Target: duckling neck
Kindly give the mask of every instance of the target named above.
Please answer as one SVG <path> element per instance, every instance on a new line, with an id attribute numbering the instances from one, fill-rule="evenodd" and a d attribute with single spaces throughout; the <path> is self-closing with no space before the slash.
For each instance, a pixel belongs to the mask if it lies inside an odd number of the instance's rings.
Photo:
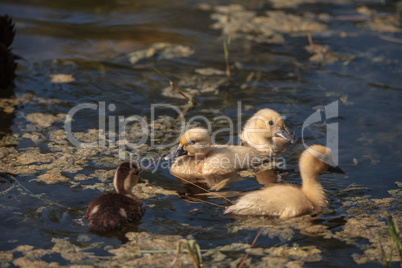
<path id="1" fill-rule="evenodd" d="M 131 196 L 132 194 L 131 192 L 134 185 L 133 184 L 129 177 L 125 177 L 125 178 L 119 174 L 116 173 L 114 179 L 114 187 L 117 193 L 120 194 L 128 196 Z"/>
<path id="2" fill-rule="evenodd" d="M 252 147 L 257 146 L 262 146 L 265 148 L 263 149 L 270 148 L 273 142 L 272 137 L 266 137 L 264 134 L 262 137 L 261 133 L 259 133 L 257 134 L 248 132 L 243 135 L 243 139 L 245 143 Z"/>
<path id="3" fill-rule="evenodd" d="M 132 194 L 128 191 L 125 190 L 127 189 L 122 188 L 124 189 L 116 189 L 116 191 L 119 195 L 120 194 L 128 196 Z"/>
<path id="4" fill-rule="evenodd" d="M 131 191 L 124 190 L 122 191 L 116 191 L 118 194 L 123 195 L 130 198 L 135 198 L 133 199 L 137 198 L 135 196 Z"/>
<path id="5" fill-rule="evenodd" d="M 302 190 L 303 192 L 313 205 L 315 210 L 320 211 L 324 208 L 326 207 L 327 202 L 327 198 L 323 188 L 318 179 L 318 174 L 306 171 L 301 170 L 302 186 Z"/>

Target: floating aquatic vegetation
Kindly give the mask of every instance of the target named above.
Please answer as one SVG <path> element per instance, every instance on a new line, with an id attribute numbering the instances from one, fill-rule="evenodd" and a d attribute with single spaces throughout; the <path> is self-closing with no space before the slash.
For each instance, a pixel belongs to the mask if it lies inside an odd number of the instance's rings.
<path id="1" fill-rule="evenodd" d="M 402 222 L 402 216 L 399 212 L 400 206 L 400 196 L 396 197 L 380 199 L 370 199 L 369 196 L 357 197 L 353 198 L 346 198 L 353 201 L 346 200 L 349 208 L 346 212 L 354 217 L 347 218 L 344 226 L 342 230 L 335 233 L 333 237 L 351 244 L 354 244 L 361 248 L 365 252 L 362 254 L 353 253 L 352 257 L 356 263 L 361 264 L 372 262 L 381 262 L 383 259 L 383 254 L 385 251 L 386 256 L 391 256 L 392 261 L 399 261 L 399 255 L 395 249 L 391 255 L 390 253 L 393 246 L 393 241 L 389 233 L 389 228 L 386 223 L 386 219 L 391 214 L 396 223 L 400 225 Z M 369 243 L 362 245 L 357 242 L 363 238 L 367 239 Z"/>
<path id="2" fill-rule="evenodd" d="M 177 248 L 183 237 L 176 235 L 162 235 L 143 232 L 141 233 L 136 233 L 130 232 L 125 235 L 130 241 L 116 249 L 108 250 L 114 255 L 109 260 L 109 264 L 113 266 L 117 265 L 140 266 L 157 266 L 164 267 L 174 261 L 175 266 L 179 267 L 183 265 L 192 265 L 192 259 L 187 253 L 183 252 L 178 253 Z"/>
<path id="3" fill-rule="evenodd" d="M 395 14 L 377 14 L 377 11 L 375 9 L 371 9 L 365 6 L 357 7 L 357 11 L 364 16 L 364 21 L 359 23 L 358 22 L 358 26 L 372 29 L 372 30 L 380 32 L 389 32 L 394 33 L 401 32 L 402 30 L 400 22 L 400 17 Z"/>
<path id="4" fill-rule="evenodd" d="M 214 29 L 221 30 L 223 36 L 229 36 L 232 40 L 239 39 L 253 40 L 257 42 L 274 43 L 283 43 L 284 39 L 281 34 L 278 33 L 273 30 L 269 26 L 265 27 L 259 22 L 254 21 L 257 17 L 255 12 L 246 10 L 242 5 L 230 5 L 228 6 L 218 6 L 214 8 L 215 13 L 211 14 L 211 18 L 217 22 L 210 26 Z"/>
<path id="5" fill-rule="evenodd" d="M 54 161 L 56 158 L 56 156 L 50 153 L 48 154 L 41 154 L 39 149 L 37 146 L 36 148 L 32 148 L 27 150 L 26 152 L 22 153 L 18 156 L 16 160 L 18 164 L 22 165 L 26 165 L 34 163 L 46 163 Z"/>
<path id="6" fill-rule="evenodd" d="M 36 103 L 47 104 L 51 105 L 61 103 L 61 101 L 57 99 L 51 98 L 47 98 L 49 99 L 38 97 L 30 93 L 27 93 L 22 96 L 17 98 L 16 97 L 4 98 L 0 98 L 0 111 L 2 111 L 5 113 L 10 114 L 14 113 L 17 106 L 19 105 L 23 105 L 29 103 Z"/>
<path id="7" fill-rule="evenodd" d="M 50 74 L 50 79 L 51 83 L 70 83 L 75 81 L 75 78 L 70 74 Z"/>
<path id="8" fill-rule="evenodd" d="M 44 182 L 48 184 L 51 184 L 59 182 L 69 181 L 70 179 L 62 175 L 59 169 L 54 169 L 50 170 L 44 174 L 40 175 L 37 179 L 34 180 L 39 181 L 40 181 Z"/>
<path id="9" fill-rule="evenodd" d="M 296 265 L 295 267 L 302 267 L 303 264 L 307 262 L 318 262 L 322 260 L 321 253 L 323 252 L 314 245 L 304 246 L 302 247 L 296 244 L 290 245 L 275 246 L 268 248 L 253 247 L 249 244 L 237 243 L 227 245 L 218 247 L 214 249 L 207 250 L 202 256 L 206 265 L 222 266 L 231 263 L 231 266 L 239 267 L 243 261 L 247 266 L 258 267 L 292 267 Z M 260 260 L 250 258 L 244 259 L 245 253 L 253 257 L 259 257 Z"/>
<path id="10" fill-rule="evenodd" d="M 45 135 L 39 132 L 34 132 L 30 133 L 24 133 L 22 136 L 22 138 L 26 138 L 31 140 L 32 142 L 36 144 L 44 142 L 46 139 Z"/>
<path id="11" fill-rule="evenodd" d="M 344 61 L 344 65 L 348 64 L 348 63 L 356 58 L 356 56 L 355 55 L 351 55 L 344 53 L 340 53 L 330 50 L 328 45 L 322 45 L 314 44 L 313 42 L 310 34 L 308 34 L 309 45 L 304 48 L 313 55 L 308 59 L 312 62 L 317 62 L 321 64 L 322 66 L 330 64 L 334 62 L 340 61 Z"/>
<path id="12" fill-rule="evenodd" d="M 150 181 L 145 181 L 145 183 L 140 183 L 136 185 L 133 191 L 138 198 L 143 199 L 147 199 L 158 195 L 171 196 L 178 196 L 177 191 L 173 190 L 167 190 L 162 187 L 154 185 L 148 182 Z"/>
<path id="13" fill-rule="evenodd" d="M 66 116 L 66 114 L 58 114 L 57 116 L 49 114 L 40 113 L 36 112 L 38 113 L 32 113 L 27 115 L 27 120 L 38 126 L 43 127 L 48 127 L 52 126 L 55 122 L 61 122 L 65 120 Z"/>
<path id="14" fill-rule="evenodd" d="M 348 63 L 356 58 L 356 56 L 343 53 L 333 52 L 335 51 L 330 50 L 328 45 L 322 45 L 312 44 L 314 45 L 309 45 L 304 48 L 313 55 L 309 57 L 309 61 L 321 63 L 319 64 L 323 66 L 339 61 L 344 61 L 345 64 L 349 64 Z"/>
<path id="15" fill-rule="evenodd" d="M 264 15 L 258 15 L 256 12 L 247 10 L 241 5 L 235 4 L 227 6 L 217 6 L 212 9 L 216 12 L 211 15 L 211 18 L 218 21 L 211 26 L 214 29 L 222 30 L 222 34 L 233 39 L 239 39 L 252 40 L 261 43 L 283 43 L 284 39 L 283 34 L 305 34 L 308 32 L 322 32 L 327 29 L 327 25 L 323 23 L 319 22 L 319 17 L 311 13 L 304 13 L 301 15 L 297 15 L 278 10 L 274 10 L 266 11 Z"/>
<path id="16" fill-rule="evenodd" d="M 63 259 L 67 260 L 71 263 L 75 263 L 88 258 L 93 258 L 93 253 L 87 252 L 84 251 L 84 249 L 70 242 L 68 238 L 61 239 L 59 238 L 52 238 L 52 241 L 54 244 L 53 248 L 51 249 L 52 253 L 59 253 Z"/>
<path id="17" fill-rule="evenodd" d="M 1 146 L 17 145 L 18 144 L 20 140 L 17 134 L 13 134 L 5 136 L 0 139 L 0 146 Z M 4 148 L 5 147 L 0 147 L 0 148 Z"/>
<path id="18" fill-rule="evenodd" d="M 179 241 L 178 249 L 177 251 L 177 255 L 178 255 L 182 252 L 181 248 L 183 247 L 181 246 L 185 247 L 193 262 L 193 265 L 195 268 L 202 267 L 202 259 L 200 247 L 197 241 L 195 240 L 186 240 L 184 239 Z M 171 266 L 174 266 L 176 262 L 177 258 L 175 258 L 172 262 Z"/>
<path id="19" fill-rule="evenodd" d="M 200 74 L 198 75 L 209 76 L 221 76 L 225 75 L 225 72 L 221 70 L 214 68 L 209 67 L 207 68 L 201 68 L 195 69 L 195 73 Z"/>
<path id="20" fill-rule="evenodd" d="M 300 230 L 304 230 L 315 225 L 311 222 L 314 218 L 309 215 L 304 215 L 306 216 L 292 218 L 284 220 L 279 220 L 275 218 L 262 216 L 254 217 L 235 216 L 237 221 L 227 226 L 230 231 L 235 233 L 241 230 L 255 230 L 259 229 L 262 230 L 262 234 L 270 237 L 271 238 L 277 238 L 284 242 L 292 239 L 296 231 Z"/>
<path id="21" fill-rule="evenodd" d="M 189 97 L 192 98 L 201 94 L 207 94 L 217 95 L 219 92 L 219 88 L 225 84 L 225 78 L 217 74 L 220 73 L 212 69 L 196 69 L 196 73 L 200 73 L 189 77 L 184 77 L 179 80 L 177 84 L 181 91 Z M 183 99 L 187 99 L 183 95 L 179 93 L 171 86 L 162 89 L 162 95 L 167 97 Z"/>
<path id="22" fill-rule="evenodd" d="M 128 54 L 129 60 L 132 65 L 136 64 L 140 61 L 146 59 L 154 59 L 159 60 L 175 58 L 181 58 L 188 57 L 194 54 L 194 49 L 190 46 L 174 44 L 164 43 L 154 43 L 150 48 L 142 50 L 132 52 Z"/>
<path id="23" fill-rule="evenodd" d="M 41 259 L 42 257 L 55 254 L 60 256 L 71 264 L 75 263 L 84 262 L 90 262 L 95 263 L 97 259 L 94 259 L 93 253 L 85 252 L 84 249 L 72 243 L 66 238 L 64 239 L 56 238 L 52 238 L 53 247 L 49 249 L 37 249 L 30 245 L 21 245 L 11 251 L 5 252 L 0 252 L 0 263 L 6 265 L 5 268 L 11 263 L 16 266 L 25 267 L 60 267 L 60 263 L 54 262 L 49 262 Z"/>
<path id="24" fill-rule="evenodd" d="M 272 5 L 272 7 L 276 9 L 285 8 L 294 8 L 302 4 L 311 4 L 319 2 L 319 0 L 268 0 L 267 2 Z"/>
<path id="25" fill-rule="evenodd" d="M 16 106 L 18 102 L 17 99 L 13 98 L 0 98 L 0 108 L 4 113 L 8 113 L 9 114 L 14 112 L 15 110 L 15 106 Z"/>
<path id="26" fill-rule="evenodd" d="M 82 185 L 81 183 L 81 188 L 85 190 L 88 189 L 99 190 L 97 191 L 104 192 L 113 191 L 114 189 L 113 184 L 109 183 L 110 184 L 102 183 L 92 183 L 94 184 L 86 185 Z M 74 182 L 73 185 L 73 187 L 76 187 L 80 184 L 76 184 L 76 182 Z"/>

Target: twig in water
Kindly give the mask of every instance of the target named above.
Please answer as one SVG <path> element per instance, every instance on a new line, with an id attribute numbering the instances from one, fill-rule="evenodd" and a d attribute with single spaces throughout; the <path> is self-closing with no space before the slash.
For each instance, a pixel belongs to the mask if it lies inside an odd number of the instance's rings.
<path id="1" fill-rule="evenodd" d="M 190 182 L 190 181 L 180 177 L 176 175 L 173 175 L 176 177 L 184 181 L 205 191 L 206 192 L 213 194 L 215 194 L 220 197 L 221 197 L 229 202 L 233 204 L 233 202 L 227 198 L 215 192 L 212 192 L 192 182 Z"/>
<path id="2" fill-rule="evenodd" d="M 41 196 L 41 194 L 35 194 L 25 187 L 19 182 L 17 178 L 11 175 L 9 175 L 18 185 L 18 187 L 24 191 L 29 195 L 34 198 L 41 200 L 41 201 L 51 205 L 54 205 L 68 209 L 70 209 L 70 208 L 55 202 L 51 201 L 52 200 L 43 199 Z"/>
<path id="3" fill-rule="evenodd" d="M 153 164 L 160 160 L 164 155 L 163 153 L 161 156 L 157 158 L 154 162 L 151 163 L 140 171 L 138 175 L 139 175 L 145 170 Z"/>
<path id="4" fill-rule="evenodd" d="M 154 66 L 154 70 L 164 77 L 168 80 L 171 87 L 179 94 L 186 99 L 187 99 L 188 103 L 186 107 L 183 109 L 182 113 L 177 119 L 177 120 L 181 120 L 184 117 L 188 110 L 194 107 L 195 107 L 196 103 L 190 95 L 190 97 L 183 93 L 168 77 L 156 68 Z"/>
<path id="5" fill-rule="evenodd" d="M 384 40 L 397 43 L 402 44 L 402 39 L 399 39 L 394 37 L 383 35 L 379 35 L 379 38 Z"/>
<path id="6" fill-rule="evenodd" d="M 239 264 L 238 268 L 244 267 L 243 266 L 244 264 L 249 254 L 250 253 L 247 253 L 240 264 Z M 255 244 L 258 238 L 262 232 L 262 228 L 257 234 L 252 244 L 251 245 L 252 248 Z"/>
<path id="7" fill-rule="evenodd" d="M 314 50 L 318 47 L 313 43 L 312 37 L 310 32 L 308 32 L 307 35 L 308 40 L 309 44 L 309 47 L 310 45 L 313 50 Z"/>
<path id="8" fill-rule="evenodd" d="M 186 107 L 184 107 L 184 108 L 181 115 L 177 118 L 177 120 L 181 120 L 184 117 L 188 110 L 194 107 L 195 107 L 195 103 L 193 100 L 192 96 L 188 96 L 181 91 L 179 87 L 178 87 L 170 80 L 169 79 L 169 83 L 172 88 L 173 89 L 186 99 L 187 99 L 188 103 Z"/>
<path id="9" fill-rule="evenodd" d="M 8 193 L 6 192 L 8 192 L 15 188 L 16 187 L 14 183 L 12 186 L 11 186 L 7 189 L 1 192 L 0 191 L 0 195 L 4 195 Z"/>
<path id="10" fill-rule="evenodd" d="M 210 202 L 204 200 L 189 196 L 185 197 L 191 199 L 198 201 L 199 202 L 200 202 L 213 205 L 219 207 L 227 208 L 226 207 L 226 206 L 219 205 L 214 203 Z"/>

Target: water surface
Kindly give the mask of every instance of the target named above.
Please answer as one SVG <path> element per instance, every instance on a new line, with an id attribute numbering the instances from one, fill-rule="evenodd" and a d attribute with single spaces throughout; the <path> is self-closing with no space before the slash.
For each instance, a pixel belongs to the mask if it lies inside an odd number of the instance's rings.
<path id="1" fill-rule="evenodd" d="M 202 93 L 196 96 L 197 105 L 185 115 L 187 119 L 197 115 L 203 115 L 210 119 L 220 115 L 232 118 L 234 126 L 241 125 L 258 109 L 268 107 L 276 110 L 286 117 L 287 124 L 298 140 L 285 154 L 287 173 L 282 177 L 287 181 L 299 184 L 297 161 L 306 144 L 326 143 L 327 124 L 339 124 L 339 164 L 347 172 L 347 176 L 327 174 L 319 178 L 330 196 L 329 212 L 322 215 L 322 224 L 328 226 L 333 233 L 342 229 L 342 218 L 351 217 L 342 204 L 347 198 L 338 193 L 352 184 L 362 185 L 365 190 L 357 194 L 380 198 L 390 197 L 388 191 L 397 188 L 394 182 L 401 179 L 401 145 L 402 97 L 400 32 L 381 32 L 362 26 L 356 8 L 365 4 L 383 14 L 395 14 L 394 4 L 369 1 L 360 3 L 305 4 L 300 6 L 300 11 L 331 14 L 326 34 L 312 34 L 315 44 L 327 44 L 332 51 L 354 56 L 353 61 L 341 60 L 325 65 L 309 62 L 310 55 L 304 48 L 308 43 L 306 34 L 286 35 L 284 43 L 271 44 L 235 39 L 230 43 L 230 60 L 232 64 L 232 77 L 229 86 L 221 85 L 215 93 Z M 14 134 L 20 137 L 14 147 L 21 153 L 38 146 L 41 153 L 53 152 L 48 146 L 49 130 L 64 129 L 64 121 L 53 124 L 49 129 L 33 127 L 27 119 L 27 115 L 37 112 L 56 115 L 69 112 L 72 107 L 84 103 L 115 105 L 115 111 L 107 111 L 106 116 L 151 116 L 152 104 L 169 104 L 181 107 L 186 104 L 186 100 L 167 97 L 161 94 L 171 80 L 176 83 L 195 75 L 195 69 L 210 67 L 225 71 L 225 65 L 221 31 L 212 29 L 211 11 L 199 10 L 196 5 L 202 1 L 90 1 L 82 2 L 60 1 L 2 1 L 0 10 L 12 16 L 16 23 L 17 33 L 13 46 L 14 52 L 23 58 L 18 63 L 14 92 L 18 98 L 30 92 L 40 98 L 61 100 L 55 105 L 39 101 L 18 105 L 13 113 L 3 117 L 8 123 L 1 133 L 3 137 Z M 44 170 L 28 175 L 15 174 L 18 183 L 9 175 L 1 172 L 1 231 L 0 250 L 7 251 L 27 243 L 41 249 L 52 247 L 52 237 L 67 238 L 80 244 L 83 235 L 89 235 L 91 243 L 98 242 L 117 247 L 124 241 L 122 233 L 105 236 L 90 232 L 88 226 L 81 226 L 73 220 L 82 217 L 89 201 L 101 192 L 72 186 L 68 181 L 51 184 L 34 181 Z M 157 196 L 145 201 L 148 207 L 145 215 L 138 226 L 131 226 L 133 231 L 167 234 L 192 235 L 204 250 L 237 242 L 251 243 L 256 234 L 255 229 L 241 229 L 235 233 L 229 231 L 240 222 L 222 215 L 222 208 L 202 203 L 189 203 L 176 196 Z M 351 257 L 352 253 L 362 253 L 361 248 L 337 240 L 312 237 L 298 232 L 289 240 L 263 235 L 259 238 L 260 248 L 283 244 L 317 245 L 324 251 L 322 261 L 313 265 L 357 266 Z M 133 66 L 129 61 L 127 53 L 147 48 L 158 42 L 188 45 L 196 52 L 190 57 L 166 59 L 146 59 Z M 167 190 L 182 192 L 187 188 L 165 169 L 159 168 L 155 173 L 144 172 L 142 177 Z M 99 127 L 99 111 L 86 110 L 79 113 L 73 125 L 73 131 L 88 131 Z M 72 180 L 78 174 L 88 175 L 99 169 L 112 170 L 114 165 L 90 160 L 81 171 L 62 174 Z M 231 184 L 227 189 L 241 192 L 262 187 L 252 178 Z M 69 83 L 51 83 L 50 74 L 72 74 L 76 81 Z M 270 9 L 270 5 L 253 0 L 246 8 L 262 13 Z M 303 130 L 304 121 L 317 110 L 321 110 L 321 120 Z M 337 102 L 338 116 L 325 119 L 325 106 Z M 22 136 L 32 132 L 44 134 L 37 144 Z M 156 114 L 177 117 L 177 113 L 171 109 L 159 109 Z M 221 144 L 231 139 L 229 132 L 222 132 L 217 138 Z M 227 122 L 213 123 L 214 131 L 228 126 Z M 99 182 L 96 177 L 81 184 L 89 185 Z M 225 5 L 238 1 L 218 1 Z M 99 249 L 96 254 L 109 254 L 104 250 Z M 213 201 L 226 206 L 224 200 Z M 246 81 L 252 72 L 255 78 Z M 20 184 L 30 192 L 22 190 Z M 341 16 L 353 16 L 346 19 Z"/>

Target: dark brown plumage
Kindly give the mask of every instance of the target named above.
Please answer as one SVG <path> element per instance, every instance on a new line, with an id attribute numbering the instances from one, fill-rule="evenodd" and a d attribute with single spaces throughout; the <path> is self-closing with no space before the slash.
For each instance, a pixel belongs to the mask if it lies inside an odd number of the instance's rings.
<path id="1" fill-rule="evenodd" d="M 108 192 L 96 198 L 91 201 L 85 214 L 85 216 L 92 230 L 103 232 L 121 228 L 127 223 L 138 220 L 143 216 L 144 210 L 142 207 L 142 201 L 140 200 L 131 193 L 132 188 L 138 183 L 138 170 L 136 164 L 131 162 L 123 162 L 116 170 L 114 178 L 114 185 L 117 192 Z"/>
<path id="2" fill-rule="evenodd" d="M 15 77 L 15 74 L 16 64 L 14 59 L 14 55 L 4 44 L 0 43 L 0 89 L 7 89 L 12 83 Z"/>
<path id="3" fill-rule="evenodd" d="M 15 58 L 10 46 L 14 40 L 15 32 L 14 24 L 11 18 L 7 15 L 2 15 L 4 16 L 0 16 L 0 90 L 9 88 L 12 83 L 15 76 L 15 71 L 16 67 Z"/>
<path id="4" fill-rule="evenodd" d="M 121 194 L 110 192 L 102 195 L 98 197 L 91 201 L 86 212 L 85 216 L 90 226 L 93 230 L 102 231 L 107 231 L 121 228 L 126 224 L 133 221 L 140 219 L 143 215 L 144 211 L 142 207 L 142 201 L 134 197 L 129 197 Z M 96 213 L 89 213 L 94 210 L 96 206 L 99 206 Z"/>
<path id="5" fill-rule="evenodd" d="M 14 24 L 11 17 L 10 18 L 7 14 L 5 15 L 0 16 L 0 43 L 3 43 L 6 47 L 10 47 L 14 39 L 15 33 Z"/>

